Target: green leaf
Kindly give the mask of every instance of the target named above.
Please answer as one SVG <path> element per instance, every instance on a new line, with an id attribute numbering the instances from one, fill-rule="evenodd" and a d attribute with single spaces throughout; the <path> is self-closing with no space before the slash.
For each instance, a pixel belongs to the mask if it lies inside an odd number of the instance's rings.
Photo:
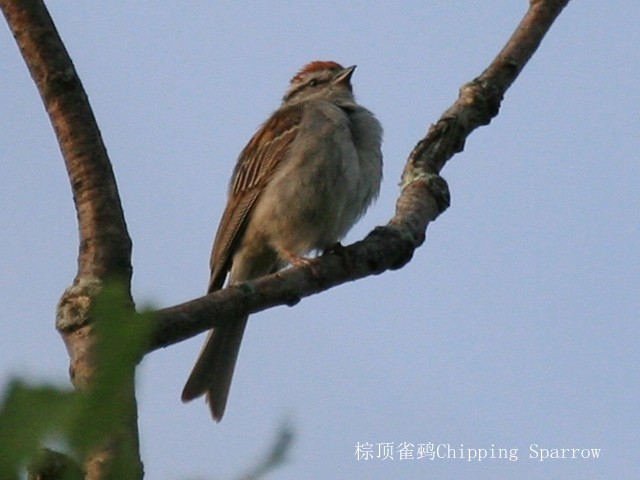
<path id="1" fill-rule="evenodd" d="M 80 392 L 64 390 L 48 386 L 31 387 L 19 381 L 13 381 L 6 390 L 0 409 L 0 480 L 19 480 L 26 464 L 39 465 L 37 459 L 46 440 L 54 439 L 67 444 L 72 450 L 72 457 L 82 460 L 95 449 L 110 445 L 120 445 L 109 478 L 120 479 L 133 478 L 140 469 L 136 455 L 137 446 L 126 444 L 131 441 L 128 428 L 135 428 L 136 416 L 134 373 L 146 347 L 152 326 L 150 315 L 135 314 L 130 298 L 124 289 L 116 285 L 107 285 L 96 298 L 91 316 L 93 324 L 95 339 L 93 364 L 95 371 L 88 388 Z"/>
<path id="2" fill-rule="evenodd" d="M 28 461 L 38 452 L 44 438 L 54 435 L 65 430 L 73 414 L 78 402 L 77 395 L 72 391 L 67 391 L 48 386 L 40 387 L 30 387 L 19 381 L 12 381 L 7 388 L 0 409 L 0 479 L 11 479 L 18 478 L 19 469 L 25 466 Z"/>

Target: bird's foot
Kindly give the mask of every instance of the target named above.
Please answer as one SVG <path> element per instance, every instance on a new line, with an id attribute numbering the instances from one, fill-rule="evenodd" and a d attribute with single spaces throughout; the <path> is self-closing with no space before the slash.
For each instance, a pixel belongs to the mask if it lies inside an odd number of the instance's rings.
<path id="1" fill-rule="evenodd" d="M 313 263 L 313 259 L 299 256 L 289 251 L 282 251 L 281 253 L 284 258 L 292 265 L 298 267 L 305 267 L 309 266 Z"/>

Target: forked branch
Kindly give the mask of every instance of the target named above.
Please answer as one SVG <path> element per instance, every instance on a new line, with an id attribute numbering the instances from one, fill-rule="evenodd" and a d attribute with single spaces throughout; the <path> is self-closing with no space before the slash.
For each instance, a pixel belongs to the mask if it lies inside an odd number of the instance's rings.
<path id="1" fill-rule="evenodd" d="M 253 313 L 278 305 L 292 305 L 304 297 L 318 293 L 340 284 L 401 267 L 410 260 L 414 252 L 424 241 L 427 226 L 449 206 L 449 195 L 446 183 L 438 174 L 452 156 L 463 149 L 466 138 L 475 129 L 490 122 L 498 113 L 503 96 L 539 46 L 544 36 L 569 0 L 531 0 L 529 9 L 506 45 L 482 74 L 462 87 L 457 100 L 428 131 L 427 135 L 417 143 L 410 155 L 403 172 L 401 193 L 397 201 L 395 214 L 386 226 L 376 228 L 363 240 L 335 251 L 326 253 L 307 266 L 290 268 L 272 275 L 222 290 L 188 302 L 158 311 L 156 333 L 149 346 L 149 351 L 167 346 L 193 336 L 246 313 Z"/>
<path id="2" fill-rule="evenodd" d="M 395 214 L 386 226 L 376 228 L 363 240 L 324 254 L 306 267 L 295 267 L 156 312 L 154 337 L 150 341 L 147 351 L 171 345 L 247 313 L 253 313 L 277 305 L 293 305 L 302 298 L 363 277 L 402 267 L 424 241 L 427 226 L 450 205 L 447 185 L 439 174 L 447 161 L 464 147 L 465 139 L 474 129 L 487 124 L 496 116 L 505 93 L 541 43 L 542 39 L 569 0 L 530 0 L 530 7 L 514 33 L 500 53 L 482 74 L 462 87 L 458 98 L 417 144 L 410 155 L 404 170 Z M 77 274 L 73 284 L 64 294 L 59 305 L 57 323 L 70 352 L 74 383 L 81 388 L 91 383 L 93 366 L 87 353 L 92 350 L 93 334 L 89 318 L 89 307 L 105 280 L 117 278 L 129 289 L 131 273 L 131 245 L 112 168 L 86 95 L 66 50 L 41 0 L 0 0 L 0 6 L 41 95 L 58 139 L 71 184 L 78 218 L 80 241 Z M 104 478 L 104 465 L 120 453 L 117 446 L 125 444 L 137 451 L 138 442 L 133 391 L 131 378 L 131 417 L 123 420 L 126 432 L 85 464 L 88 479 Z M 142 476 L 141 465 L 136 476 Z"/>

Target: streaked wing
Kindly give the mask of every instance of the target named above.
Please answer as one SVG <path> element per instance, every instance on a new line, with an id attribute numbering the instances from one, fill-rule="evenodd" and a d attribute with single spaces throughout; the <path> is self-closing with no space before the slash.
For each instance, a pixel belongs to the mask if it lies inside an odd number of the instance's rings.
<path id="1" fill-rule="evenodd" d="M 234 199 L 230 198 L 222 217 L 215 239 L 210 263 L 211 271 L 211 276 L 208 291 L 209 293 L 222 288 L 226 276 L 231 267 L 232 253 L 241 235 L 250 212 L 260 192 L 257 188 L 250 192 L 245 192 Z"/>
<path id="2" fill-rule="evenodd" d="M 299 105 L 293 105 L 288 108 L 279 111 L 272 115 L 252 138 L 241 153 L 235 167 L 231 183 L 228 202 L 221 220 L 214 243 L 211 259 L 211 277 L 208 291 L 211 292 L 221 288 L 227 274 L 231 267 L 231 262 L 234 252 L 242 237 L 247 221 L 254 206 L 264 188 L 282 160 L 286 157 L 289 147 L 298 132 L 304 109 Z"/>

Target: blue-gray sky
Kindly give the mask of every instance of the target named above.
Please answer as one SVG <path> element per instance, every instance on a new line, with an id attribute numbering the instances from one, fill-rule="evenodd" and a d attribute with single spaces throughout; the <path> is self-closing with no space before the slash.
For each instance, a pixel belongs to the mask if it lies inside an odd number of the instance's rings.
<path id="1" fill-rule="evenodd" d="M 252 316 L 245 337 L 225 419 L 215 426 L 203 401 L 182 405 L 178 396 L 204 337 L 147 356 L 138 372 L 141 439 L 147 479 L 232 478 L 258 459 L 285 418 L 295 426 L 297 437 L 288 464 L 271 478 L 523 478 L 634 479 L 640 466 L 637 407 L 640 401 L 637 343 L 640 290 L 639 151 L 640 10 L 633 0 L 614 2 L 572 1 L 505 98 L 499 117 L 469 137 L 464 152 L 453 158 L 443 172 L 452 192 L 452 207 L 429 228 L 426 242 L 404 269 L 356 282 L 304 300 L 294 308 L 281 307 Z M 90 2 L 49 1 L 51 13 L 86 88 L 114 166 L 134 247 L 134 295 L 139 305 L 167 306 L 199 296 L 206 290 L 211 242 L 224 204 L 228 179 L 237 155 L 261 122 L 277 107 L 291 75 L 308 60 L 327 59 L 359 66 L 353 79 L 358 100 L 375 112 L 385 127 L 385 178 L 380 199 L 347 238 L 354 241 L 392 215 L 401 168 L 414 143 L 454 100 L 459 86 L 480 73 L 503 45 L 527 8 L 525 0 L 410 2 L 148 2 Z M 4 307 L 0 340 L 0 383 L 15 375 L 67 385 L 67 353 L 54 328 L 54 305 L 75 274 L 77 243 L 75 214 L 63 163 L 45 111 L 7 27 L 0 27 L 0 108 L 3 120 L 0 132 L 0 303 Z M 400 443 L 430 443 L 475 449 L 518 448 L 517 460 L 398 459 Z M 543 448 L 600 448 L 600 459 L 529 459 L 531 443 Z M 395 443 L 394 460 L 355 460 L 355 443 Z"/>

